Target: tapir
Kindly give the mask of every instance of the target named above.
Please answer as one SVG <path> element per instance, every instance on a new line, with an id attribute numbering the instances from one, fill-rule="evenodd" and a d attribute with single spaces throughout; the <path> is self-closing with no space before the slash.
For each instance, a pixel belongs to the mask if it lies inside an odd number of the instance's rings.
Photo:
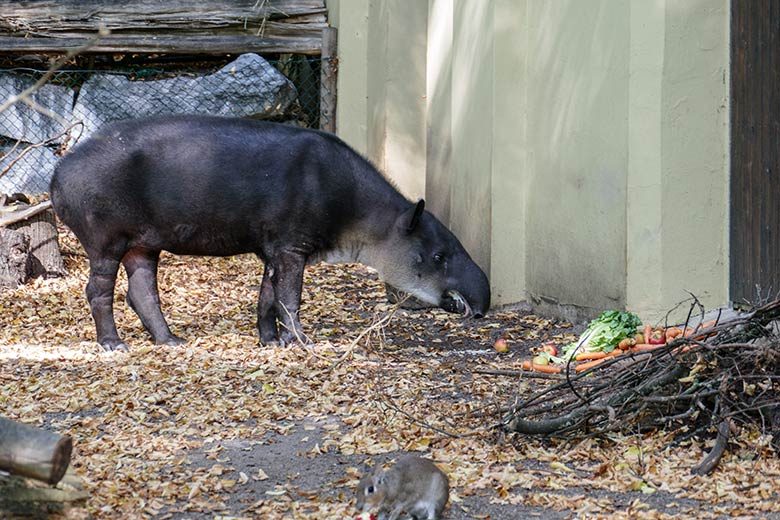
<path id="1" fill-rule="evenodd" d="M 257 324 L 261 344 L 281 345 L 308 340 L 301 327 L 299 313 L 305 265 L 321 261 L 361 263 L 375 268 L 385 282 L 425 302 L 465 316 L 482 317 L 490 307 L 489 279 L 451 232 L 425 208 L 423 199 L 414 203 L 403 196 L 372 164 L 333 134 L 273 122 L 208 116 L 169 116 L 113 122 L 80 144 L 57 165 L 50 184 L 51 201 L 60 220 L 72 230 L 87 252 L 90 270 L 86 291 L 100 346 L 107 350 L 128 350 L 118 333 L 113 316 L 113 298 L 119 265 L 123 265 L 129 278 L 126 300 L 157 344 L 177 344 L 184 341 L 172 333 L 160 308 L 157 280 L 158 261 L 162 250 L 181 255 L 227 256 L 246 253 L 256 254 L 264 264 L 257 308 Z"/>

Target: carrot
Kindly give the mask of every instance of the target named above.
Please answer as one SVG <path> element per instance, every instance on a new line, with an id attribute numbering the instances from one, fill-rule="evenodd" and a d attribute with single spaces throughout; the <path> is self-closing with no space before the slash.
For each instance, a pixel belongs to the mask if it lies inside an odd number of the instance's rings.
<path id="1" fill-rule="evenodd" d="M 594 367 L 599 364 L 605 361 L 605 358 L 602 358 L 578 364 L 575 368 L 575 373 L 579 373 Z"/>
<path id="2" fill-rule="evenodd" d="M 644 343 L 646 344 L 637 344 L 630 348 L 630 352 L 642 352 L 654 350 L 664 345 L 660 344 L 650 344 Z"/>
<path id="3" fill-rule="evenodd" d="M 677 327 L 670 327 L 666 329 L 665 334 L 667 341 L 670 341 L 682 335 L 683 331 Z"/>
<path id="4" fill-rule="evenodd" d="M 621 340 L 619 344 L 618 343 L 618 348 L 622 350 L 626 350 L 636 344 L 636 342 L 635 338 L 631 337 Z"/>
<path id="5" fill-rule="evenodd" d="M 687 352 L 693 349 L 696 345 L 692 345 L 688 344 L 690 345 L 686 345 L 675 348 L 672 352 L 672 354 L 679 354 Z"/>
<path id="6" fill-rule="evenodd" d="M 561 366 L 551 365 L 544 365 L 532 364 L 534 371 L 544 372 L 545 373 L 558 374 L 562 372 Z"/>
<path id="7" fill-rule="evenodd" d="M 607 356 L 607 352 L 582 352 L 575 355 L 575 361 L 592 360 L 602 359 Z"/>
<path id="8" fill-rule="evenodd" d="M 650 324 L 646 324 L 643 331 L 643 340 L 644 344 L 649 344 L 650 342 L 650 338 L 652 330 L 652 326 Z"/>
<path id="9" fill-rule="evenodd" d="M 562 370 L 560 366 L 550 365 L 543 365 L 535 364 L 530 360 L 524 360 L 522 363 L 522 369 L 529 371 L 536 371 L 555 374 L 561 373 Z"/>
<path id="10" fill-rule="evenodd" d="M 686 328 L 683 334 L 686 337 L 690 336 L 690 335 L 703 329 L 711 327 L 716 324 L 716 320 L 712 320 L 704 323 L 699 327 L 690 328 L 690 327 Z"/>

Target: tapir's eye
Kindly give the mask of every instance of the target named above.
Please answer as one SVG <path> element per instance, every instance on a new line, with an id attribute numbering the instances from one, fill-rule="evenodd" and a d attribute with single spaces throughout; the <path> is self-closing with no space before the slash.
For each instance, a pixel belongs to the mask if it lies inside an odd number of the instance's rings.
<path id="1" fill-rule="evenodd" d="M 439 264 L 443 263 L 444 259 L 444 255 L 440 253 L 437 253 L 433 255 L 433 259 L 434 263 Z"/>

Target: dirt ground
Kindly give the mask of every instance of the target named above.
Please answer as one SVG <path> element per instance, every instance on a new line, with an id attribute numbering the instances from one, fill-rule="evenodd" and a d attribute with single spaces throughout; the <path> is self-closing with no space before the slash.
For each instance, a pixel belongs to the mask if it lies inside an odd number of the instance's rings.
<path id="1" fill-rule="evenodd" d="M 175 333 L 190 341 L 178 347 L 155 347 L 123 300 L 127 280 L 121 277 L 114 306 L 120 333 L 132 348 L 129 353 L 104 353 L 93 341 L 94 329 L 83 293 L 87 272 L 86 259 L 71 235 L 62 236 L 68 278 L 38 281 L 17 290 L 0 293 L 0 412 L 3 416 L 72 435 L 75 447 L 67 486 L 81 487 L 90 497 L 65 512 L 73 518 L 235 519 L 252 518 L 355 518 L 354 489 L 364 464 L 386 464 L 411 451 L 435 460 L 451 479 L 452 494 L 444 519 L 589 518 L 777 518 L 780 464 L 768 441 L 757 432 L 742 431 L 713 476 L 691 476 L 690 467 L 702 458 L 712 439 L 692 439 L 678 444 L 665 432 L 567 442 L 507 434 L 501 430 L 502 409 L 546 382 L 539 379 L 483 373 L 492 370 L 518 370 L 520 362 L 544 341 L 567 344 L 580 329 L 532 314 L 522 307 L 495 311 L 481 321 L 464 320 L 439 310 L 394 311 L 373 271 L 360 266 L 315 266 L 307 270 L 302 321 L 315 345 L 272 348 L 258 346 L 253 313 L 262 266 L 250 256 L 215 259 L 164 256 L 159 277 L 164 308 Z M 491 346 L 499 336 L 508 339 L 510 353 L 498 354 Z"/>

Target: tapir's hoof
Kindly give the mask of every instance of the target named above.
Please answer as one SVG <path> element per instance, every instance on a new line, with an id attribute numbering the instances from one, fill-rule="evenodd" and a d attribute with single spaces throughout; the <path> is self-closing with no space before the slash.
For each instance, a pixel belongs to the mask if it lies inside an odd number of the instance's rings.
<path id="1" fill-rule="evenodd" d="M 282 333 L 280 337 L 269 338 L 260 340 L 260 345 L 266 347 L 283 347 L 297 344 L 301 345 L 310 346 L 314 343 L 306 336 L 302 334 L 299 335 Z"/>
<path id="2" fill-rule="evenodd" d="M 174 335 L 172 335 L 169 337 L 156 342 L 156 344 L 170 346 L 176 346 L 181 345 L 187 342 L 187 340 L 181 338 Z"/>
<path id="3" fill-rule="evenodd" d="M 310 346 L 314 344 L 305 334 L 281 333 L 280 346 L 300 345 L 305 346 Z"/>
<path id="4" fill-rule="evenodd" d="M 108 352 L 129 352 L 129 346 L 120 340 L 106 340 L 100 343 L 100 344 L 103 349 Z"/>

